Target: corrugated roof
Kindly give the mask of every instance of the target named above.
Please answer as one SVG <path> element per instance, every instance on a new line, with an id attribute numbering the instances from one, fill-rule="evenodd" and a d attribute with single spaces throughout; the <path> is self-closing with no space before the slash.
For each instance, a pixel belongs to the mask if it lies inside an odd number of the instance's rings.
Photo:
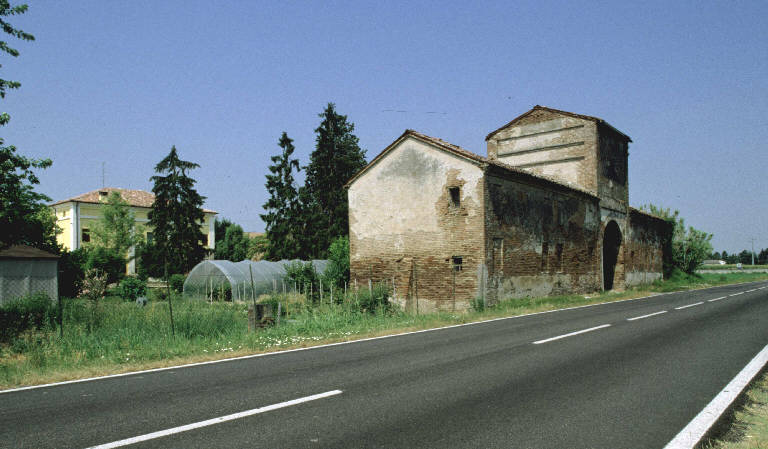
<path id="1" fill-rule="evenodd" d="M 388 146 L 371 161 L 367 166 L 362 169 L 345 184 L 346 188 L 371 167 L 377 163 L 387 153 L 408 136 L 430 144 L 450 153 L 469 160 L 479 165 L 488 166 L 494 166 L 510 173 L 534 180 L 542 181 L 597 198 L 595 194 L 572 185 L 564 183 L 548 177 L 534 174 L 519 168 L 514 167 L 494 159 L 484 157 L 438 138 L 429 136 L 413 130 L 407 129 L 404 133 Z"/>
<path id="2" fill-rule="evenodd" d="M 15 258 L 54 259 L 58 259 L 59 256 L 43 250 L 26 245 L 14 245 L 0 251 L 0 258 Z"/>
<path id="3" fill-rule="evenodd" d="M 69 202 L 77 202 L 98 204 L 103 202 L 101 198 L 103 194 L 109 195 L 112 192 L 119 192 L 123 200 L 127 202 L 130 206 L 151 208 L 155 198 L 153 193 L 141 190 L 136 190 L 110 187 L 107 187 L 92 191 L 64 200 L 52 204 L 52 206 Z M 218 213 L 211 210 L 203 209 L 207 213 Z"/>
<path id="4" fill-rule="evenodd" d="M 485 139 L 486 141 L 491 139 L 496 134 L 537 110 L 540 110 L 572 117 L 595 122 L 603 125 L 611 129 L 620 135 L 624 137 L 630 142 L 632 142 L 631 138 L 611 125 L 606 121 L 598 117 L 574 113 L 562 110 L 560 110 L 539 105 L 535 105 L 532 109 L 522 114 L 506 124 L 488 134 Z"/>

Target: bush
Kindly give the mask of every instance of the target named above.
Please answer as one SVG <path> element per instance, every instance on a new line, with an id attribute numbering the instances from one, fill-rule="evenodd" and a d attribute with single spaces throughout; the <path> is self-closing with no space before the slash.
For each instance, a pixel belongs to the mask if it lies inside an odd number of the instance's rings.
<path id="1" fill-rule="evenodd" d="M 126 267 L 126 260 L 124 256 L 117 253 L 113 250 L 101 247 L 95 247 L 88 251 L 88 257 L 85 269 L 90 270 L 96 269 L 108 275 L 106 279 L 108 284 L 116 283 L 125 276 Z"/>
<path id="2" fill-rule="evenodd" d="M 356 296 L 357 305 L 361 312 L 367 312 L 374 313 L 377 311 L 390 311 L 392 308 L 389 299 L 391 294 L 390 287 L 387 285 L 382 283 L 377 285 L 375 283 L 370 291 L 366 288 L 359 289 Z"/>
<path id="3" fill-rule="evenodd" d="M 82 285 L 86 265 L 88 257 L 88 253 L 86 248 L 79 248 L 74 251 L 65 250 L 61 253 L 59 261 L 58 291 L 61 296 L 73 298 L 79 296 Z"/>
<path id="4" fill-rule="evenodd" d="M 124 299 L 130 301 L 135 301 L 140 296 L 144 296 L 146 293 L 146 288 L 147 284 L 146 281 L 133 276 L 127 276 L 119 283 L 119 295 Z"/>
<path id="5" fill-rule="evenodd" d="M 186 279 L 186 276 L 182 274 L 172 274 L 169 279 L 170 288 L 174 291 L 178 293 L 183 293 L 183 286 Z"/>
<path id="6" fill-rule="evenodd" d="M 337 237 L 331 244 L 329 250 L 329 263 L 323 275 L 324 283 L 332 284 L 338 287 L 343 287 L 344 283 L 348 282 L 350 270 L 349 247 L 349 241 L 348 237 Z"/>
<path id="7" fill-rule="evenodd" d="M 14 340 L 22 333 L 27 330 L 32 328 L 41 329 L 47 325 L 53 325 L 58 317 L 58 309 L 56 304 L 44 293 L 38 293 L 16 299 L 0 306 L 0 342 L 9 342 Z"/>
<path id="8" fill-rule="evenodd" d="M 312 262 L 307 262 L 295 261 L 285 265 L 286 276 L 286 280 L 288 284 L 295 282 L 299 289 L 303 292 L 306 288 L 306 296 L 312 303 L 316 303 L 319 299 L 318 284 L 319 286 L 319 277 Z M 310 296 L 310 291 L 312 292 Z"/>

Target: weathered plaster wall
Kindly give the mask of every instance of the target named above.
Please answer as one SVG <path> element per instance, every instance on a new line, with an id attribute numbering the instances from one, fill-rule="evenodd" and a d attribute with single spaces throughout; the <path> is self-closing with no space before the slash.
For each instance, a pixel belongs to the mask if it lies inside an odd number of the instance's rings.
<path id="1" fill-rule="evenodd" d="M 625 252 L 625 281 L 627 287 L 641 284 L 650 283 L 663 277 L 663 252 L 664 238 L 670 230 L 670 225 L 663 220 L 633 211 L 630 213 L 629 230 Z"/>
<path id="2" fill-rule="evenodd" d="M 473 163 L 416 139 L 408 137 L 349 186 L 350 250 L 351 279 L 360 286 L 367 286 L 368 281 L 394 283 L 396 300 L 407 310 L 427 311 L 437 309 L 450 310 L 454 308 L 454 291 L 456 309 L 466 309 L 477 294 L 477 271 L 482 263 L 483 249 L 483 170 Z M 453 206 L 450 189 L 459 188 L 460 206 Z M 461 271 L 453 271 L 454 260 L 461 257 Z"/>
<path id="3" fill-rule="evenodd" d="M 590 292 L 600 289 L 599 249 L 600 217 L 597 198 L 564 189 L 557 189 L 543 182 L 539 185 L 522 183 L 519 179 L 488 175 L 487 181 L 486 208 L 486 263 L 488 267 L 489 287 L 489 297 L 493 300 L 513 297 L 542 296 L 579 292 Z"/>
<path id="4" fill-rule="evenodd" d="M 576 186 L 593 193 L 597 193 L 596 173 L 597 137 L 596 124 L 591 121 L 552 113 L 548 111 L 537 110 L 530 114 L 511 126 L 499 132 L 487 141 L 488 156 L 513 166 L 523 168 L 535 174 L 550 177 L 564 183 Z"/>

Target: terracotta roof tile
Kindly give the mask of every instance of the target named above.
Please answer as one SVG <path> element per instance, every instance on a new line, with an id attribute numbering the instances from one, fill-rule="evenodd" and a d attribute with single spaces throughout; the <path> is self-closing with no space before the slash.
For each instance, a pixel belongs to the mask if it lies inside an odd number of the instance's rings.
<path id="1" fill-rule="evenodd" d="M 127 202 L 130 206 L 151 208 L 155 198 L 153 193 L 141 190 L 137 190 L 108 187 L 92 191 L 64 200 L 51 204 L 54 205 L 62 204 L 67 202 L 102 203 L 101 198 L 103 191 L 108 195 L 114 191 L 119 192 L 123 200 Z M 202 209 L 207 213 L 216 213 L 214 210 Z"/>

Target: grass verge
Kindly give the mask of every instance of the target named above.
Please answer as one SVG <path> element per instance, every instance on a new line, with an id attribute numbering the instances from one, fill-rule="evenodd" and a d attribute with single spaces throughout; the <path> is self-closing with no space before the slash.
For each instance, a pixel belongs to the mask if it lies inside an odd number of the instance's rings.
<path id="1" fill-rule="evenodd" d="M 746 403 L 735 412 L 734 419 L 729 431 L 721 438 L 703 445 L 706 449 L 768 449 L 768 374 L 763 374 L 761 378 L 753 384 L 746 394 Z"/>
<path id="2" fill-rule="evenodd" d="M 49 321 L 41 328 L 25 332 L 7 344 L 0 345 L 0 389 L 53 382 L 239 356 L 444 326 L 646 296 L 656 293 L 767 279 L 768 275 L 763 273 L 708 274 L 691 276 L 676 273 L 671 279 L 623 292 L 612 292 L 589 295 L 570 295 L 553 297 L 512 299 L 481 311 L 416 315 L 378 308 L 372 313 L 345 304 L 308 307 L 289 298 L 289 314 L 281 325 L 253 332 L 247 332 L 247 304 L 192 301 L 175 298 L 173 304 L 176 333 L 171 335 L 167 302 L 154 302 L 142 308 L 115 298 L 104 300 L 95 308 L 83 300 L 64 300 L 64 336 L 60 339 L 58 326 Z"/>

